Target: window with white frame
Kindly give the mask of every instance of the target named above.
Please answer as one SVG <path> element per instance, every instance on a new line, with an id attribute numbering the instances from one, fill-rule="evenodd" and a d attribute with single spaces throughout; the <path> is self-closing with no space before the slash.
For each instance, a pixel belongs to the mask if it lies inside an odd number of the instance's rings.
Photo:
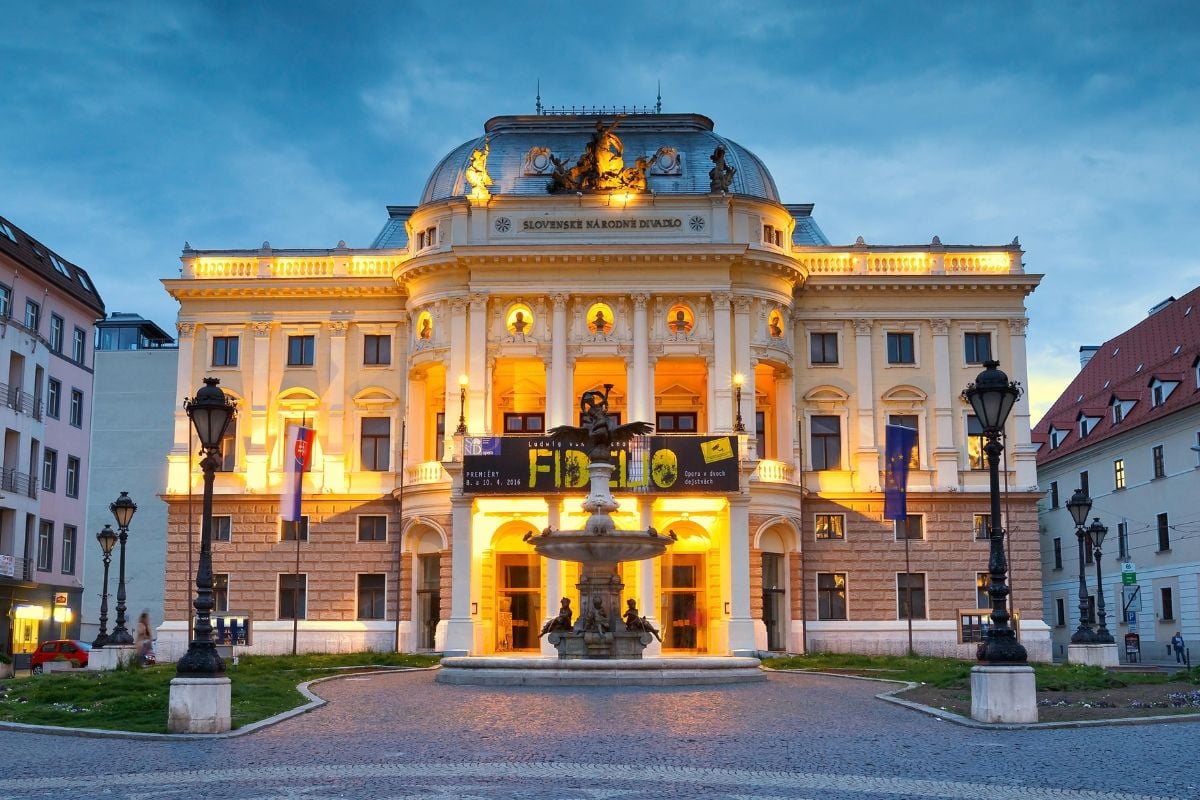
<path id="1" fill-rule="evenodd" d="M 359 574 L 357 589 L 357 620 L 384 620 L 386 615 L 385 600 L 386 578 L 384 574 Z"/>
<path id="2" fill-rule="evenodd" d="M 77 527 L 72 525 L 64 525 L 63 531 L 62 548 L 60 563 L 60 571 L 66 575 L 72 575 L 75 573 L 77 540 Z"/>
<path id="3" fill-rule="evenodd" d="M 918 433 L 914 438 L 914 445 L 911 458 L 909 464 L 909 469 L 920 469 L 920 451 L 918 419 L 918 415 L 914 414 L 888 414 L 888 425 L 898 426 L 908 428 Z"/>
<path id="4" fill-rule="evenodd" d="M 814 365 L 837 365 L 839 361 L 838 336 L 837 332 L 818 332 L 810 332 L 810 362 Z"/>
<path id="5" fill-rule="evenodd" d="M 1125 466 L 1124 459 L 1116 459 L 1113 461 L 1114 477 L 1114 489 L 1118 490 L 1126 488 Z"/>
<path id="6" fill-rule="evenodd" d="M 50 448 L 43 448 L 43 456 L 41 488 L 45 491 L 50 492 L 56 492 L 57 468 L 57 451 Z"/>
<path id="7" fill-rule="evenodd" d="M 236 336 L 217 336 L 213 337 L 212 360 L 212 367 L 236 367 L 239 363 L 239 350 L 240 338 Z"/>
<path id="8" fill-rule="evenodd" d="M 63 351 L 65 340 L 65 320 L 60 315 L 52 313 L 51 316 L 49 332 L 49 346 L 52 351 L 60 355 Z"/>
<path id="9" fill-rule="evenodd" d="M 964 343 L 965 363 L 970 364 L 979 364 L 992 359 L 991 336 L 990 332 L 965 332 L 964 337 Z"/>
<path id="10" fill-rule="evenodd" d="M 845 540 L 845 514 L 816 514 L 814 518 L 814 524 L 815 538 L 819 540 Z"/>
<path id="11" fill-rule="evenodd" d="M 86 356 L 86 331 L 76 326 L 73 330 L 72 353 L 72 359 L 79 364 L 83 364 Z"/>
<path id="12" fill-rule="evenodd" d="M 834 470 L 841 470 L 841 440 L 840 417 L 829 415 L 817 415 L 810 418 L 810 457 L 812 461 L 812 467 L 813 471 Z"/>
<path id="13" fill-rule="evenodd" d="M 229 609 L 229 573 L 213 573 L 212 597 L 214 605 L 213 611 L 217 613 L 226 613 Z"/>
<path id="14" fill-rule="evenodd" d="M 966 421 L 968 467 L 973 470 L 987 469 L 984 447 L 986 441 L 981 423 L 975 415 L 968 415 Z"/>
<path id="15" fill-rule="evenodd" d="M 47 520 L 41 520 L 39 524 L 37 550 L 37 569 L 41 571 L 48 571 L 52 569 L 54 537 L 54 522 Z"/>
<path id="16" fill-rule="evenodd" d="M 83 408 L 84 396 L 82 391 L 77 389 L 71 389 L 69 424 L 75 427 L 82 427 L 83 421 Z"/>
<path id="17" fill-rule="evenodd" d="M 391 335 L 365 334 L 364 339 L 364 353 L 363 364 L 370 366 L 385 366 L 391 364 Z"/>
<path id="18" fill-rule="evenodd" d="M 916 361 L 915 352 L 915 335 L 911 332 L 886 332 L 887 363 L 893 365 L 915 365 Z"/>
<path id="19" fill-rule="evenodd" d="M 365 471 L 388 471 L 389 467 L 390 445 L 390 430 L 391 420 L 387 417 L 362 417 L 361 422 L 360 450 L 361 456 L 361 468 Z"/>
<path id="20" fill-rule="evenodd" d="M 213 541 L 229 542 L 232 538 L 232 515 L 214 515 L 212 518 L 212 537 Z"/>
<path id="21" fill-rule="evenodd" d="M 307 585 L 307 574 L 281 573 L 278 577 L 278 597 L 279 619 L 306 619 Z"/>
<path id="22" fill-rule="evenodd" d="M 818 620 L 847 620 L 847 584 L 846 573 L 817 573 Z"/>
<path id="23" fill-rule="evenodd" d="M 990 585 L 990 573 L 986 572 L 977 573 L 976 588 L 976 597 L 977 603 L 976 608 L 982 609 L 990 607 L 990 598 L 988 592 Z"/>
<path id="24" fill-rule="evenodd" d="M 65 492 L 68 497 L 76 498 L 79 497 L 81 462 L 79 457 L 68 455 L 66 467 Z"/>
<path id="25" fill-rule="evenodd" d="M 1165 464 L 1164 445 L 1160 444 L 1152 447 L 1152 459 L 1153 477 L 1157 479 L 1165 477 Z"/>

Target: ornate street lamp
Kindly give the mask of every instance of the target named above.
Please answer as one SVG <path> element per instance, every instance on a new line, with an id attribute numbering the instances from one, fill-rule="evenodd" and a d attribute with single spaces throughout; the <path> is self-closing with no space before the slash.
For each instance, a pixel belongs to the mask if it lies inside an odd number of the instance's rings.
<path id="1" fill-rule="evenodd" d="M 1102 554 L 1101 545 L 1108 531 L 1107 527 L 1102 525 L 1097 516 L 1086 531 L 1093 549 L 1097 580 L 1097 606 L 1098 624 L 1094 637 L 1095 643 L 1108 644 L 1114 643 L 1114 638 L 1106 626 L 1106 613 L 1102 579 L 1101 558 Z"/>
<path id="2" fill-rule="evenodd" d="M 460 415 L 457 429 L 455 431 L 455 435 L 463 436 L 467 434 L 467 428 L 465 418 L 465 397 L 469 379 L 468 375 L 462 373 L 458 379 L 460 390 Z"/>
<path id="3" fill-rule="evenodd" d="M 128 534 L 128 528 L 137 507 L 126 491 L 122 491 L 117 500 L 109 505 L 118 527 L 120 549 L 115 627 L 108 643 L 119 645 L 133 644 L 134 640 L 126 626 L 126 589 L 125 585 L 126 545 Z"/>
<path id="4" fill-rule="evenodd" d="M 742 413 L 742 388 L 746 379 L 743 374 L 739 372 L 733 376 L 733 383 L 735 387 L 735 405 L 736 415 L 734 431 L 738 433 L 744 433 L 746 429 L 743 422 Z"/>
<path id="5" fill-rule="evenodd" d="M 218 386 L 219 379 L 208 377 L 193 399 L 184 401 L 184 407 L 199 437 L 204 457 L 200 464 L 204 477 L 201 536 L 199 560 L 195 581 L 196 595 L 193 605 L 197 616 L 193 636 L 187 651 L 177 664 L 177 675 L 196 677 L 220 677 L 224 675 L 224 664 L 217 652 L 212 633 L 211 612 L 214 606 L 212 590 L 213 580 L 211 552 L 213 492 L 215 473 L 221 465 L 221 440 L 229 424 L 236 415 L 235 405 Z"/>
<path id="6" fill-rule="evenodd" d="M 1006 604 L 1010 590 L 1006 583 L 1007 565 L 1004 549 L 1004 531 L 1000 525 L 1001 516 L 999 470 L 1004 425 L 1021 392 L 1020 386 L 1009 379 L 994 359 L 984 362 L 984 369 L 962 394 L 971 404 L 986 439 L 983 449 L 987 456 L 990 474 L 990 552 L 989 565 L 990 581 L 988 592 L 991 602 L 991 624 L 985 640 L 978 646 L 977 657 L 978 661 L 1023 664 L 1027 661 L 1026 649 L 1017 641 L 1014 629 L 1009 625 L 1010 615 Z"/>
<path id="7" fill-rule="evenodd" d="M 1088 595 L 1086 583 L 1085 552 L 1087 532 L 1084 527 L 1092 506 L 1092 499 L 1081 489 L 1076 489 L 1066 506 L 1076 526 L 1076 531 L 1078 550 L 1078 594 L 1079 626 L 1069 639 L 1072 644 L 1089 644 L 1095 642 L 1095 635 L 1088 621 Z"/>
<path id="8" fill-rule="evenodd" d="M 103 589 L 100 609 L 99 634 L 92 643 L 93 648 L 100 649 L 111 642 L 107 632 L 108 614 L 108 584 L 109 568 L 111 561 L 111 553 L 118 539 L 117 533 L 112 530 L 110 525 L 105 524 L 102 530 L 97 533 L 96 537 L 102 550 L 103 570 Z"/>

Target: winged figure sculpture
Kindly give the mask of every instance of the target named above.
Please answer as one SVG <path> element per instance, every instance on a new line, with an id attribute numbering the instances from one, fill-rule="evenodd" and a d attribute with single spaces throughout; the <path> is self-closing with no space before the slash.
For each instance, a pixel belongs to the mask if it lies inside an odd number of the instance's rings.
<path id="1" fill-rule="evenodd" d="M 612 445 L 628 441 L 637 436 L 646 435 L 654 430 L 650 423 L 639 421 L 618 425 L 614 424 L 608 413 L 608 396 L 613 384 L 605 384 L 603 393 L 593 390 L 583 392 L 580 403 L 583 426 L 561 425 L 548 430 L 549 436 L 557 442 L 588 447 L 589 460 L 596 463 L 609 463 Z"/>

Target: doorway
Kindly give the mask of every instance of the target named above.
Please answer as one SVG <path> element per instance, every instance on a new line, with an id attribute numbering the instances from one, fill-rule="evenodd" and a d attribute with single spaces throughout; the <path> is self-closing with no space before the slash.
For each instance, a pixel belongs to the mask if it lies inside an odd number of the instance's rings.
<path id="1" fill-rule="evenodd" d="M 540 557 L 534 553 L 502 553 L 496 555 L 497 588 L 496 601 L 497 614 L 495 647 L 497 652 L 524 651 L 536 651 L 540 649 L 538 638 L 542 606 Z"/>
<path id="2" fill-rule="evenodd" d="M 661 558 L 661 613 L 663 645 L 664 650 L 700 653 L 707 651 L 707 631 L 705 583 L 705 556 L 701 553 L 669 553 Z"/>
<path id="3" fill-rule="evenodd" d="M 768 650 L 778 652 L 786 650 L 786 638 L 784 626 L 786 594 L 784 578 L 783 557 L 780 553 L 762 553 L 763 620 L 766 628 Z"/>
<path id="4" fill-rule="evenodd" d="M 435 650 L 435 635 L 437 626 L 440 620 L 440 588 L 441 556 L 436 554 L 418 555 L 417 560 L 418 575 L 417 594 L 418 650 Z"/>

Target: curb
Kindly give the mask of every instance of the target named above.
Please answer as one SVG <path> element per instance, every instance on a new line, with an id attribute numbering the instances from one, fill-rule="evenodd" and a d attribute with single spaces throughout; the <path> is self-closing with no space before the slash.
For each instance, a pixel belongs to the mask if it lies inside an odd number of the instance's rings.
<path id="1" fill-rule="evenodd" d="M 121 739 L 139 741 L 205 741 L 235 738 L 253 733 L 297 716 L 303 715 L 323 706 L 329 702 L 311 692 L 310 687 L 327 681 L 360 675 L 378 673 L 432 671 L 441 668 L 437 665 L 429 667 L 349 667 L 358 671 L 325 676 L 298 684 L 296 688 L 309 701 L 304 704 L 227 732 L 211 734 L 178 734 L 141 732 L 88 728 L 80 728 L 31 724 L 0 721 L 0 730 L 58 736 Z"/>

